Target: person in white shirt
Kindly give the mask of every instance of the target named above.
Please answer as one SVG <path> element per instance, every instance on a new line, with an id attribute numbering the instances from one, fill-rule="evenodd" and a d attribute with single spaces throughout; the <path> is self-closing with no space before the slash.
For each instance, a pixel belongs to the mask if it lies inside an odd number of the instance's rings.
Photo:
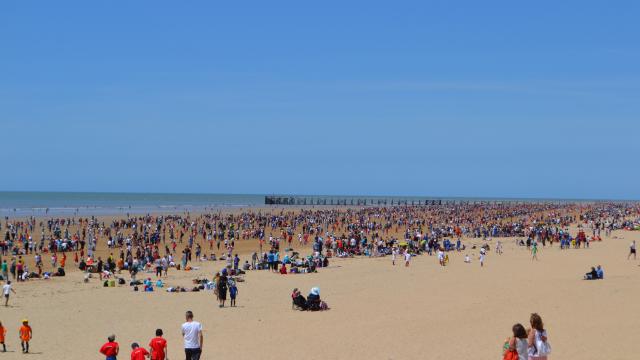
<path id="1" fill-rule="evenodd" d="M 409 267 L 410 262 L 411 258 L 411 254 L 410 254 L 408 249 L 406 249 L 404 254 L 405 264 L 406 267 Z"/>
<path id="2" fill-rule="evenodd" d="M 395 247 L 393 247 L 392 252 L 392 265 L 395 265 L 396 258 L 399 253 L 398 249 Z"/>
<path id="3" fill-rule="evenodd" d="M 633 254 L 634 258 L 635 261 L 636 257 L 636 242 L 634 239 L 630 245 L 630 252 L 628 256 L 628 260 Z"/>
<path id="4" fill-rule="evenodd" d="M 203 338 L 202 329 L 202 325 L 198 322 L 193 320 L 193 315 L 192 311 L 187 311 L 185 317 L 186 315 L 186 322 L 182 326 L 182 333 L 184 340 L 184 346 L 185 350 L 186 360 L 199 360 L 202 352 Z"/>
<path id="5" fill-rule="evenodd" d="M 441 266 L 445 266 L 445 255 L 444 251 L 440 248 L 441 249 L 438 249 L 437 255 L 439 263 Z"/>
<path id="6" fill-rule="evenodd" d="M 5 307 L 9 306 L 8 305 L 10 294 L 12 291 L 15 295 L 15 290 L 13 290 L 11 283 L 11 281 L 7 281 L 7 282 L 3 287 L 3 293 L 5 300 Z"/>

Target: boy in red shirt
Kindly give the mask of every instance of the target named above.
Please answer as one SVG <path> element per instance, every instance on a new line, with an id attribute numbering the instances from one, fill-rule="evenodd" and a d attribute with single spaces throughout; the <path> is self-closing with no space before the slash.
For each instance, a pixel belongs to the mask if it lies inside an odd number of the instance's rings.
<path id="1" fill-rule="evenodd" d="M 145 360 L 145 358 L 149 356 L 149 352 L 146 349 L 139 347 L 139 344 L 134 342 L 131 346 L 132 348 L 131 356 L 131 360 Z"/>
<path id="2" fill-rule="evenodd" d="M 104 355 L 106 356 L 106 360 L 116 360 L 119 352 L 119 345 L 115 340 L 115 335 L 112 335 L 108 337 L 108 342 L 106 343 L 100 348 L 99 352 Z"/>
<path id="3" fill-rule="evenodd" d="M 162 337 L 163 333 L 162 329 L 157 329 L 155 333 L 156 337 L 152 339 L 149 344 L 151 355 L 151 360 L 166 360 L 168 356 L 167 351 L 167 341 Z"/>

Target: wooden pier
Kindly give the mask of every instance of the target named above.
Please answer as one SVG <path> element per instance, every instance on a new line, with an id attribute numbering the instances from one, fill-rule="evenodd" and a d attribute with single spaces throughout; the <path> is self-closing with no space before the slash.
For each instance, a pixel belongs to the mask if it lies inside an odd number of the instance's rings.
<path id="1" fill-rule="evenodd" d="M 265 205 L 295 205 L 299 206 L 312 205 L 357 206 L 383 206 L 410 205 L 414 206 L 429 205 L 441 205 L 448 202 L 438 199 L 400 199 L 391 197 L 389 198 L 360 198 L 350 197 L 346 198 L 342 197 L 324 197 L 278 196 L 265 196 Z"/>
<path id="2" fill-rule="evenodd" d="M 329 196 L 265 196 L 265 205 L 305 206 L 428 206 L 451 205 L 512 205 L 530 203 L 560 203 L 551 201 L 527 201 L 515 199 L 491 200 L 463 200 L 453 199 L 423 198 L 391 197 L 351 197 Z"/>

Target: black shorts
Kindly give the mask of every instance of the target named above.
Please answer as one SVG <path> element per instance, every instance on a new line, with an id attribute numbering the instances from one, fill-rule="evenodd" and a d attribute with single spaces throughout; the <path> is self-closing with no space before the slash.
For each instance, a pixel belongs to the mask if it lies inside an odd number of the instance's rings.
<path id="1" fill-rule="evenodd" d="M 199 348 L 195 349 L 185 349 L 185 352 L 186 360 L 199 360 L 201 355 L 201 349 Z"/>
<path id="2" fill-rule="evenodd" d="M 636 249 L 630 249 L 630 253 L 632 254 L 636 254 Z"/>

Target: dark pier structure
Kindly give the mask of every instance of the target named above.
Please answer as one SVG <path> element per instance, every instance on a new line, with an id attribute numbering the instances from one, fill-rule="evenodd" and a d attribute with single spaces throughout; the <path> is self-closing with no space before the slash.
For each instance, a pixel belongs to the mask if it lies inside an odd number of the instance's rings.
<path id="1" fill-rule="evenodd" d="M 513 199 L 497 200 L 470 200 L 454 199 L 422 198 L 394 197 L 351 197 L 329 196 L 265 196 L 265 205 L 305 206 L 385 206 L 431 206 L 444 205 L 467 204 L 494 205 L 519 204 L 538 202 L 552 203 L 554 201 L 526 201 Z"/>
<path id="2" fill-rule="evenodd" d="M 311 197 L 297 196 L 265 196 L 265 205 L 296 205 L 300 206 L 311 205 L 332 205 L 355 206 L 384 206 L 389 205 L 393 206 L 398 205 L 441 205 L 446 203 L 446 201 L 440 200 L 428 200 L 424 199 L 416 200 L 400 199 L 391 197 L 389 198 L 375 198 L 335 197 L 309 196 Z"/>

